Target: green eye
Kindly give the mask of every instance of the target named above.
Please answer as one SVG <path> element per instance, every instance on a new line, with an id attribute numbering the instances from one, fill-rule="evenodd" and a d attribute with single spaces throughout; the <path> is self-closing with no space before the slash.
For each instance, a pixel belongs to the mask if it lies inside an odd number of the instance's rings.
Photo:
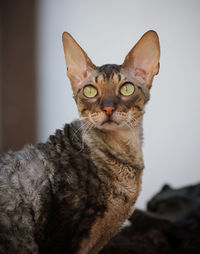
<path id="1" fill-rule="evenodd" d="M 97 94 L 97 89 L 91 85 L 89 85 L 85 87 L 83 91 L 84 95 L 89 98 L 92 98 L 96 96 Z"/>
<path id="2" fill-rule="evenodd" d="M 133 84 L 129 83 L 125 83 L 125 84 L 121 86 L 120 91 L 120 93 L 124 96 L 129 96 L 133 94 L 135 89 Z"/>

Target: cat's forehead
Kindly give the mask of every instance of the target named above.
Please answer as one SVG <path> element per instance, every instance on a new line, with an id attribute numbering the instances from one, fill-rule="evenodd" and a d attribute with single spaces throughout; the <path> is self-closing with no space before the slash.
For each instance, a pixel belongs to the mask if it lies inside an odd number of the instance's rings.
<path id="1" fill-rule="evenodd" d="M 124 76 L 121 71 L 122 70 L 122 66 L 120 65 L 111 64 L 107 64 L 99 67 L 96 67 L 96 72 L 93 78 L 94 83 L 106 83 L 110 82 L 115 83 L 119 83 L 123 78 L 124 80 Z"/>

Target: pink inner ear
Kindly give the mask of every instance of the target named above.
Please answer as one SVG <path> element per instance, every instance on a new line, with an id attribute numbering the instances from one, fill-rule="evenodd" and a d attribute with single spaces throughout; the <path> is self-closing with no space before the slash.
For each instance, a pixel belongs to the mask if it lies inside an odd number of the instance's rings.
<path id="1" fill-rule="evenodd" d="M 145 77 L 147 74 L 145 70 L 140 68 L 135 68 L 135 76 L 139 76 L 143 79 L 145 80 Z"/>
<path id="2" fill-rule="evenodd" d="M 70 34 L 65 32 L 64 34 L 63 32 L 63 43 L 67 68 L 68 77 L 70 78 L 72 84 L 73 90 L 80 82 L 80 81 L 88 77 L 88 74 L 93 67 L 94 66 L 93 64 L 85 52 L 73 38 Z"/>
<path id="3" fill-rule="evenodd" d="M 84 71 L 83 74 L 83 78 L 87 78 L 87 71 Z"/>
<path id="4" fill-rule="evenodd" d="M 125 68 L 129 70 L 130 73 L 134 73 L 134 75 L 139 76 L 149 84 L 152 80 L 154 75 L 158 73 L 159 65 L 159 59 L 160 53 L 159 40 L 157 35 L 154 31 L 150 31 L 146 33 L 145 33 L 135 46 L 133 47 L 126 57 L 123 64 Z"/>

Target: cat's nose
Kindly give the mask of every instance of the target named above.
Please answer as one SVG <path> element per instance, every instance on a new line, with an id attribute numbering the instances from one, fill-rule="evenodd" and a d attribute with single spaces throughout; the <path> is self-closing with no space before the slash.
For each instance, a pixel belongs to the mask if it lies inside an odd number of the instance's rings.
<path id="1" fill-rule="evenodd" d="M 112 115 L 113 111 L 116 109 L 116 105 L 115 100 L 113 97 L 108 97 L 104 99 L 101 105 L 101 109 L 109 116 Z"/>
<path id="2" fill-rule="evenodd" d="M 104 107 L 103 109 L 107 115 L 112 115 L 112 114 L 115 109 L 114 107 Z"/>

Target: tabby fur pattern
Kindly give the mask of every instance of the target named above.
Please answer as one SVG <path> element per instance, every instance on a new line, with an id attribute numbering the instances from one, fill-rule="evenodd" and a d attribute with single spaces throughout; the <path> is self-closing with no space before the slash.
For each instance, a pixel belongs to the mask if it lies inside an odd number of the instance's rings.
<path id="1" fill-rule="evenodd" d="M 99 67 L 94 65 L 83 50 L 68 32 L 63 34 L 63 43 L 67 68 L 77 106 L 80 113 L 80 119 L 64 126 L 63 130 L 57 130 L 54 135 L 51 135 L 46 143 L 41 143 L 34 146 L 27 146 L 21 151 L 7 153 L 0 158 L 0 254 L 73 254 L 94 254 L 99 252 L 103 247 L 121 228 L 124 222 L 132 213 L 141 188 L 141 179 L 144 166 L 142 155 L 142 121 L 145 105 L 149 99 L 149 93 L 154 75 L 158 74 L 159 64 L 159 42 L 157 34 L 153 31 L 148 31 L 129 53 L 122 65 L 106 65 Z M 134 89 L 133 93 L 127 96 L 120 92 L 123 85 L 129 84 L 124 89 Z M 90 98 L 84 95 L 84 89 L 89 85 L 88 91 L 95 91 L 95 96 Z"/>

